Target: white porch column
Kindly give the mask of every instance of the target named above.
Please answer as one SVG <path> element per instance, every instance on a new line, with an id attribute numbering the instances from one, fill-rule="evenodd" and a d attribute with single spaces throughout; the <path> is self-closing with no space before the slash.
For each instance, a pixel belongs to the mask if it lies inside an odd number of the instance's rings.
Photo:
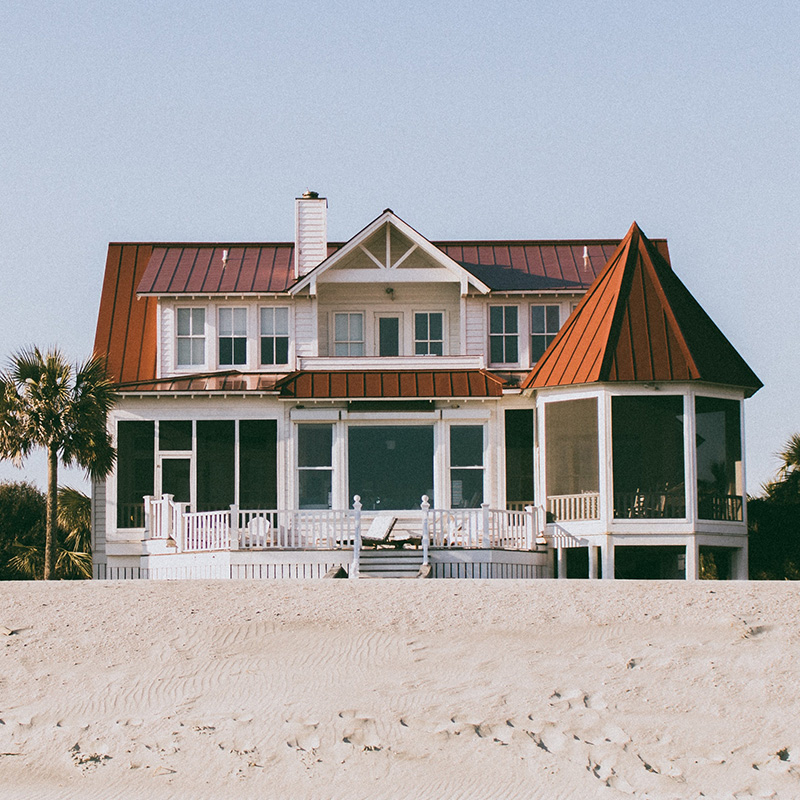
<path id="1" fill-rule="evenodd" d="M 566 552 L 566 548 L 559 545 L 557 548 L 557 577 L 560 579 L 566 579 L 567 575 Z"/>
<path id="2" fill-rule="evenodd" d="M 588 548 L 588 579 L 598 579 L 598 548 L 591 543 Z"/>
<path id="3" fill-rule="evenodd" d="M 732 579 L 737 580 L 749 580 L 749 561 L 748 544 L 746 540 L 743 546 L 733 551 L 732 558 Z"/>
<path id="4" fill-rule="evenodd" d="M 686 580 L 698 580 L 700 567 L 699 552 L 699 544 L 696 537 L 692 537 L 686 546 L 686 556 L 685 560 L 686 566 Z"/>
<path id="5" fill-rule="evenodd" d="M 602 576 L 604 580 L 613 580 L 615 577 L 615 561 L 614 546 L 611 535 L 607 535 L 605 544 L 601 547 L 602 567 Z"/>

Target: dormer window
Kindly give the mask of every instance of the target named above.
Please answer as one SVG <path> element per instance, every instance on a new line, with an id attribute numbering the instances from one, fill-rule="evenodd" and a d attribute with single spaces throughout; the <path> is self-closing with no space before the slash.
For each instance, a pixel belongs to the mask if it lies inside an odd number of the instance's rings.
<path id="1" fill-rule="evenodd" d="M 177 364 L 179 368 L 195 366 L 203 366 L 205 362 L 205 308 L 177 308 Z"/>
<path id="2" fill-rule="evenodd" d="M 260 308 L 260 360 L 262 366 L 280 365 L 287 364 L 289 360 L 289 308 Z"/>
<path id="3" fill-rule="evenodd" d="M 247 308 L 219 308 L 219 328 L 218 332 L 219 352 L 219 366 L 245 365 L 247 361 Z"/>
<path id="4" fill-rule="evenodd" d="M 334 356 L 364 356 L 364 315 L 360 312 L 353 313 L 335 313 L 334 318 Z"/>

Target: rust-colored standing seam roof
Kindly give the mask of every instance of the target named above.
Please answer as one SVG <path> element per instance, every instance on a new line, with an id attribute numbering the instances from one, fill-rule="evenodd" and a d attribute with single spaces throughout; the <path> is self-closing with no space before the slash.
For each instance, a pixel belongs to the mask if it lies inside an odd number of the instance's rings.
<path id="1" fill-rule="evenodd" d="M 157 392 L 167 393 L 184 392 L 275 392 L 277 383 L 284 375 L 257 373 L 247 373 L 231 370 L 222 372 L 176 376 L 155 380 L 142 380 L 117 384 L 117 390 L 122 393 Z"/>
<path id="2" fill-rule="evenodd" d="M 95 354 L 106 358 L 110 374 L 118 383 L 154 378 L 156 373 L 157 301 L 151 297 L 137 297 L 136 288 L 145 272 L 152 253 L 152 244 L 113 244 L 109 246 L 94 347 Z"/>
<path id="3" fill-rule="evenodd" d="M 136 288 L 140 294 L 262 294 L 286 292 L 294 283 L 294 246 L 290 243 L 210 244 L 153 244 L 149 263 Z M 518 241 L 454 242 L 432 243 L 494 291 L 584 290 L 592 283 L 618 245 L 618 240 L 588 240 L 584 241 Z M 668 260 L 666 240 L 657 240 L 656 245 Z M 343 245 L 331 242 L 328 246 L 328 257 Z M 225 265 L 222 260 L 225 250 L 228 254 Z"/>
<path id="4" fill-rule="evenodd" d="M 425 398 L 502 397 L 503 381 L 495 376 L 482 370 L 379 371 L 300 371 L 290 375 L 278 382 L 279 396 L 301 399 L 392 399 Z"/>
<path id="5" fill-rule="evenodd" d="M 677 277 L 663 257 L 634 222 L 608 263 L 561 331 L 523 383 L 523 389 L 615 381 L 702 381 L 745 388 L 751 394 L 761 388 L 761 382 Z"/>

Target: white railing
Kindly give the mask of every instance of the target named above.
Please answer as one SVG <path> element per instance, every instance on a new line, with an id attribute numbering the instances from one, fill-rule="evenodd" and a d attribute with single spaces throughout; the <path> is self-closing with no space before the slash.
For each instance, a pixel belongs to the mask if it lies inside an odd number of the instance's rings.
<path id="1" fill-rule="evenodd" d="M 183 527 L 181 539 L 175 538 L 180 552 L 190 552 L 235 549 L 235 540 L 231 536 L 231 515 L 229 511 L 217 511 L 187 513 L 183 515 Z"/>
<path id="2" fill-rule="evenodd" d="M 600 497 L 599 492 L 586 492 L 578 494 L 554 495 L 548 497 L 548 510 L 555 521 L 567 521 L 599 519 L 600 513 Z"/>
<path id="3" fill-rule="evenodd" d="M 238 549 L 248 550 L 270 548 L 301 549 L 336 549 L 353 547 L 355 535 L 355 510 L 314 509 L 293 511 L 277 510 L 251 510 L 231 511 L 238 519 Z"/>
<path id="4" fill-rule="evenodd" d="M 353 508 L 345 510 L 320 509 L 306 510 L 241 510 L 234 505 L 224 511 L 188 512 L 186 503 L 176 503 L 170 495 L 159 498 L 145 497 L 146 538 L 165 540 L 179 552 L 284 549 L 313 550 L 354 549 L 354 564 L 351 574 L 356 574 L 362 542 L 362 509 L 359 496 L 355 495 Z M 515 550 L 533 550 L 541 543 L 544 521 L 543 509 L 526 506 L 524 510 L 490 509 L 486 502 L 480 508 L 462 509 L 432 509 L 425 495 L 421 507 L 421 518 L 417 517 L 414 526 L 421 524 L 422 535 L 414 541 L 423 548 L 423 563 L 427 564 L 428 548 L 497 548 Z M 407 517 L 408 512 L 396 511 L 398 517 Z M 413 543 L 413 535 L 407 542 Z"/>
<path id="5" fill-rule="evenodd" d="M 172 539 L 176 541 L 176 534 L 180 533 L 182 526 L 182 518 L 189 504 L 185 503 L 175 502 L 173 495 L 166 494 L 158 498 L 150 496 L 144 496 L 144 518 L 145 538 L 151 539 L 166 540 Z"/>
<path id="6" fill-rule="evenodd" d="M 486 502 L 480 508 L 464 509 L 426 509 L 427 498 L 423 498 L 423 535 L 429 539 L 430 546 L 446 548 L 496 548 L 522 550 L 534 550 L 540 531 L 538 520 L 538 510 L 531 506 L 522 511 L 501 509 L 490 509 Z"/>

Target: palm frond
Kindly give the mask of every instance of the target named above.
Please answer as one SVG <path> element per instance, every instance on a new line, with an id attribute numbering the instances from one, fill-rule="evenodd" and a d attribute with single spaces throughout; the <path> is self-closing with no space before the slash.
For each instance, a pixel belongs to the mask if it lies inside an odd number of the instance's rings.
<path id="1" fill-rule="evenodd" d="M 15 547 L 16 553 L 8 562 L 8 566 L 22 575 L 24 579 L 33 580 L 37 580 L 42 579 L 44 563 L 44 553 L 42 549 L 34 545 L 29 545 L 17 544 Z"/>
<path id="2" fill-rule="evenodd" d="M 58 491 L 58 524 L 66 535 L 65 541 L 71 550 L 86 553 L 91 553 L 91 499 L 84 493 L 71 487 L 61 487 Z"/>

